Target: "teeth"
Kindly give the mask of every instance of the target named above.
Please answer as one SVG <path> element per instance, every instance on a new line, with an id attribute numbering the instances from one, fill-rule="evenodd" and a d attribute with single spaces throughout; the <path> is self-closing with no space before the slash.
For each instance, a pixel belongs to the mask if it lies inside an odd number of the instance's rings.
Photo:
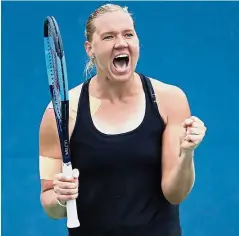
<path id="1" fill-rule="evenodd" d="M 116 57 L 114 58 L 118 58 L 127 57 L 129 56 L 126 54 L 121 54 Z"/>

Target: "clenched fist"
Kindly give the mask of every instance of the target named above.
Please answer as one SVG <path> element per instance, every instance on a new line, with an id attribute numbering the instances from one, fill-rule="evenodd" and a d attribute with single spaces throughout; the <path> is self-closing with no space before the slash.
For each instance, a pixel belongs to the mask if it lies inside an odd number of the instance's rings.
<path id="1" fill-rule="evenodd" d="M 181 138 L 181 150 L 187 151 L 191 151 L 198 147 L 199 145 L 202 141 L 205 135 L 207 129 L 202 121 L 198 118 L 194 116 L 191 116 L 191 117 L 185 120 L 182 125 L 184 132 Z"/>
<path id="2" fill-rule="evenodd" d="M 71 177 L 67 176 L 67 177 L 62 174 L 64 173 L 60 173 L 56 175 L 56 179 L 53 181 L 54 191 L 56 193 L 57 199 L 60 203 L 65 204 L 66 201 L 76 199 L 78 196 L 78 189 L 79 183 L 78 179 L 79 175 L 79 171 L 76 169 L 74 169 L 73 172 L 73 176 Z"/>

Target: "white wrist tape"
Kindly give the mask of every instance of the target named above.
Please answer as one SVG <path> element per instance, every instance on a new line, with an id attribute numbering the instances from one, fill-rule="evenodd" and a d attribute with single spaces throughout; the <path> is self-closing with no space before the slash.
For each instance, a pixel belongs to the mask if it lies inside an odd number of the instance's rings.
<path id="1" fill-rule="evenodd" d="M 62 160 L 59 158 L 54 158 L 42 156 L 39 156 L 39 165 L 40 179 L 49 180 L 53 180 L 55 179 L 55 175 L 62 172 Z"/>

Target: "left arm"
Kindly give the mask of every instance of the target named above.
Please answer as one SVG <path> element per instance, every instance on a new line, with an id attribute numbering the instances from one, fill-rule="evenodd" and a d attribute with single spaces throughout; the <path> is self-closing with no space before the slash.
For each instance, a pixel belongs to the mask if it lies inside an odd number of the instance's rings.
<path id="1" fill-rule="evenodd" d="M 205 128 L 202 122 L 198 118 L 192 117 L 186 96 L 182 90 L 172 85 L 169 89 L 165 98 L 165 109 L 167 116 L 167 124 L 163 135 L 162 152 L 162 189 L 165 197 L 171 204 L 179 204 L 185 199 L 192 189 L 195 180 L 194 157 L 194 150 L 199 144 L 203 138 L 205 133 Z"/>

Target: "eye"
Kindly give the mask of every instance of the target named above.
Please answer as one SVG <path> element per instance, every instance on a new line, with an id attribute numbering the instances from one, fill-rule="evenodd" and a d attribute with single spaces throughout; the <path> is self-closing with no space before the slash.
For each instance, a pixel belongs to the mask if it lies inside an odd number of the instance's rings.
<path id="1" fill-rule="evenodd" d="M 133 37 L 133 34 L 132 33 L 128 33 L 124 35 L 128 38 Z"/>
<path id="2" fill-rule="evenodd" d="M 113 36 L 111 35 L 107 35 L 109 36 L 106 36 L 102 39 L 104 40 L 108 40 L 113 38 Z"/>

